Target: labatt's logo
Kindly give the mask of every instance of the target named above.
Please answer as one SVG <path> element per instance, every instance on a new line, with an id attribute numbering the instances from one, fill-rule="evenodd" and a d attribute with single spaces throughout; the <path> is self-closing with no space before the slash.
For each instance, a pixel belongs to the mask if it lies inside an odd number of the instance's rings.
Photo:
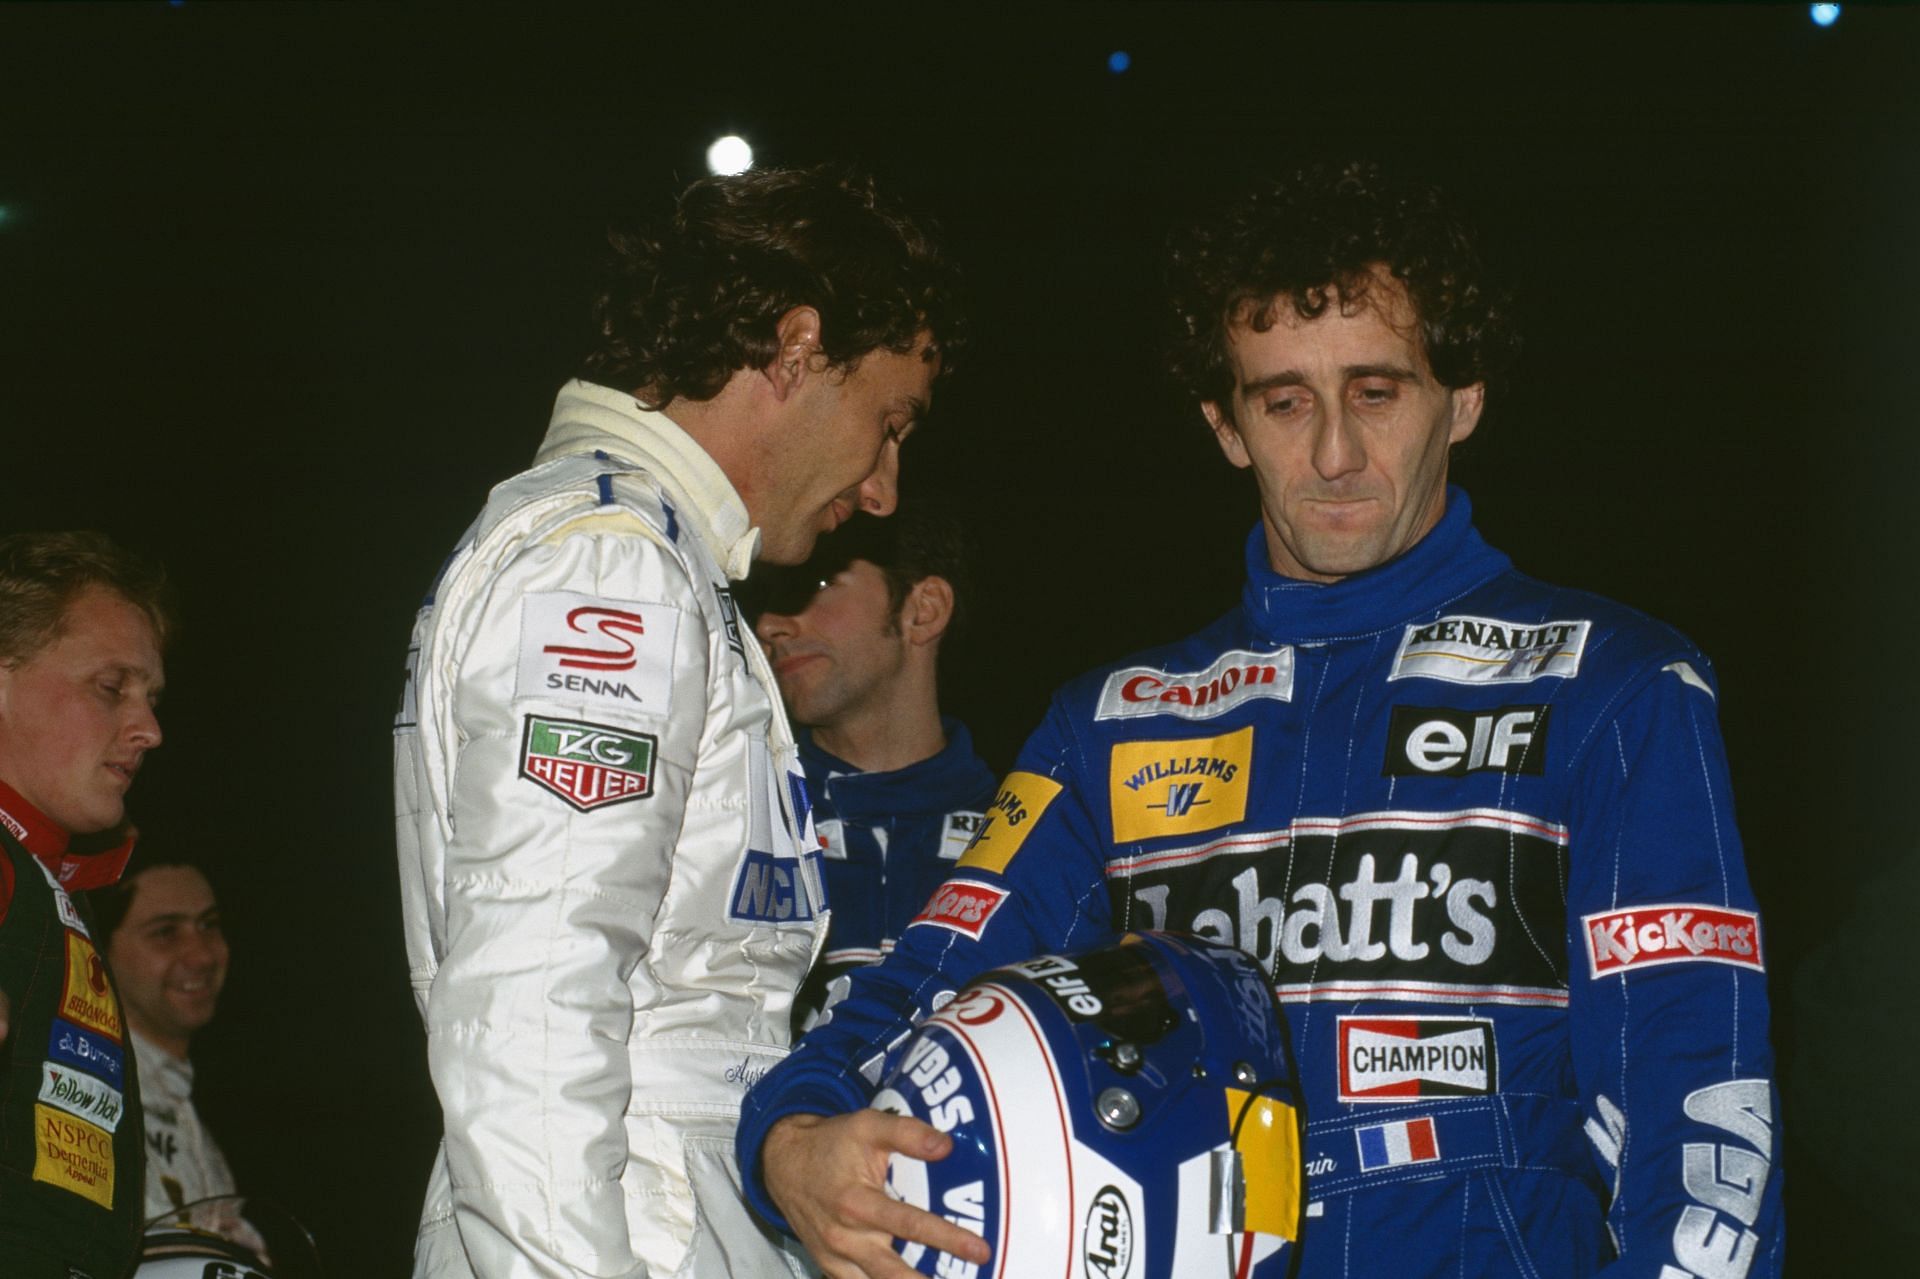
<path id="1" fill-rule="evenodd" d="M 1461 615 L 1444 617 L 1427 624 L 1407 627 L 1387 679 L 1429 678 L 1463 684 L 1522 683 L 1548 676 L 1570 678 L 1577 675 L 1592 622 L 1585 620 L 1565 620 L 1530 623 Z"/>
<path id="2" fill-rule="evenodd" d="M 525 720 L 520 776 L 565 799 L 572 806 L 582 812 L 650 796 L 657 740 L 654 736 L 589 722 L 552 719 L 529 715 Z"/>
<path id="3" fill-rule="evenodd" d="M 1095 718 L 1105 720 L 1168 714 L 1193 721 L 1210 718 L 1255 698 L 1290 702 L 1293 683 L 1293 650 L 1289 647 L 1265 655 L 1242 650 L 1226 652 L 1204 671 L 1188 673 L 1168 672 L 1145 666 L 1129 667 L 1109 675 L 1102 689 Z"/>
<path id="4" fill-rule="evenodd" d="M 936 890 L 927 905 L 911 923 L 939 926 L 977 941 L 987 925 L 1009 894 L 1007 890 L 979 881 L 955 878 L 949 880 Z"/>
<path id="5" fill-rule="evenodd" d="M 1612 911 L 1582 917 L 1594 979 L 1632 968 L 1680 962 L 1716 962 L 1763 970 L 1756 913 L 1691 904 L 1667 904 Z"/>

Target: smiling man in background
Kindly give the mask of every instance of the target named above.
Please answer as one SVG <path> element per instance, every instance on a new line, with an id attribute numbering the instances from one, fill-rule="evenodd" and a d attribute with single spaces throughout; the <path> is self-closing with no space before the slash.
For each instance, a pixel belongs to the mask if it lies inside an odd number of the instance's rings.
<path id="1" fill-rule="evenodd" d="M 962 335 L 948 266 L 926 229 L 860 180 L 822 171 L 763 171 L 695 182 L 661 224 L 615 240 L 585 378 L 564 386 L 534 468 L 500 485 L 444 569 L 418 619 L 396 739 L 397 822 L 410 970 L 446 1128 L 415 1250 L 418 1276 L 732 1275 L 736 1279 L 797 1274 L 803 1263 L 742 1204 L 731 1141 L 744 1085 L 785 1055 L 791 1006 L 825 924 L 817 842 L 793 739 L 764 656 L 740 623 L 732 588 L 756 560 L 794 564 L 856 510 L 883 517 L 895 507 L 900 445 L 921 419 Z"/>

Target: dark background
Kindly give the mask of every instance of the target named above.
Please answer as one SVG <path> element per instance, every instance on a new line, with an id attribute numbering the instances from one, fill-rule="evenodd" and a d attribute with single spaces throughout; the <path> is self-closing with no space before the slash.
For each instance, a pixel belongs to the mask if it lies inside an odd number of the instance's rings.
<path id="1" fill-rule="evenodd" d="M 207 858 L 227 908 L 235 962 L 221 1018 L 195 1044 L 207 1111 L 246 1186 L 284 1199 L 312 1224 L 337 1275 L 401 1275 L 438 1122 L 405 978 L 393 864 L 387 735 L 414 605 L 489 485 L 526 465 L 578 351 L 601 232 L 701 176 L 707 141 L 739 130 L 767 163 L 858 160 L 942 218 L 976 292 L 975 354 L 906 455 L 907 490 L 963 500 L 984 548 L 976 646 L 953 663 L 951 700 L 996 768 L 1007 764 L 1053 685 L 1078 670 L 1197 627 L 1233 602 L 1253 492 L 1157 376 L 1158 250 L 1168 224 L 1264 170 L 1361 154 L 1445 183 L 1476 217 L 1493 260 L 1518 291 L 1528 352 L 1454 466 L 1489 537 L 1530 573 L 1619 596 L 1684 628 L 1715 657 L 1751 872 L 1766 912 L 1785 1115 L 1792 1268 L 1810 1276 L 1915 1255 L 1915 912 L 1920 880 L 1911 825 L 1916 453 L 1912 301 L 1920 284 L 1920 12 L 1849 4 L 1832 30 L 1814 27 L 1804 6 L 1102 5 L 684 6 L 656 9 L 224 6 L 0 7 L 0 529 L 96 526 L 163 556 L 183 589 L 188 625 L 171 657 L 165 746 L 143 772 L 132 809 L 151 840 Z"/>

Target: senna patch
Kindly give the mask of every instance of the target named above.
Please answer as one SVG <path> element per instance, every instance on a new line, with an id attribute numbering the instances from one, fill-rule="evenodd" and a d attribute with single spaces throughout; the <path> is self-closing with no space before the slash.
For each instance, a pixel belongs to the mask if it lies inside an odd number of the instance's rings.
<path id="1" fill-rule="evenodd" d="M 519 776 L 558 796 L 581 812 L 652 796 L 658 739 L 652 735 L 596 723 L 529 715 L 525 717 Z"/>
<path id="2" fill-rule="evenodd" d="M 1032 772 L 1014 771 L 1005 778 L 979 831 L 957 865 L 956 870 L 988 870 L 1002 873 L 1038 820 L 1062 790 L 1060 783 Z"/>
<path id="3" fill-rule="evenodd" d="M 73 1192 L 109 1210 L 113 1202 L 115 1167 L 113 1139 L 107 1131 L 46 1104 L 36 1103 L 34 1109 L 36 1144 L 33 1179 Z"/>
<path id="4" fill-rule="evenodd" d="M 105 965 L 88 938 L 68 929 L 65 933 L 67 963 L 59 1010 L 59 1015 L 79 1025 L 106 1035 L 118 1043 L 122 1037 L 121 1016 Z"/>
<path id="5" fill-rule="evenodd" d="M 1220 737 L 1166 741 L 1123 742 L 1113 746 L 1110 761 L 1110 807 L 1115 841 L 1123 843 L 1211 830 L 1244 820 L 1254 731 L 1250 726 Z"/>

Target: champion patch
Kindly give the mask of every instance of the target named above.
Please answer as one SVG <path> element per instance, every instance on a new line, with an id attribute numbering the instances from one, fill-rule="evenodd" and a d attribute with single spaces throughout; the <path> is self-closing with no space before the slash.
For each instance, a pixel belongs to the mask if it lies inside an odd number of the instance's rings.
<path id="1" fill-rule="evenodd" d="M 33 1180 L 63 1188 L 110 1210 L 113 1200 L 115 1161 L 111 1135 L 103 1129 L 45 1104 L 34 1104 L 36 1147 Z"/>
<path id="2" fill-rule="evenodd" d="M 1440 1157 L 1433 1121 L 1429 1116 L 1417 1119 L 1366 1126 L 1355 1130 L 1362 1172 L 1384 1168 L 1438 1161 Z"/>
<path id="3" fill-rule="evenodd" d="M 948 880 L 936 890 L 921 913 L 912 920 L 911 924 L 926 924 L 944 928 L 975 940 L 980 938 L 991 919 L 1010 894 L 1006 889 L 979 881 L 955 878 Z"/>
<path id="4" fill-rule="evenodd" d="M 1481 1018 L 1443 1019 L 1411 1017 L 1341 1017 L 1338 1022 L 1339 1100 L 1346 1103 L 1389 1103 L 1424 1097 L 1457 1097 L 1489 1094 L 1498 1088 L 1492 1020 Z"/>
<path id="5" fill-rule="evenodd" d="M 1587 915 L 1582 920 L 1592 977 L 1596 979 L 1629 969 L 1682 962 L 1716 962 L 1764 971 L 1757 916 L 1752 912 L 1692 904 L 1662 904 Z"/>
<path id="6" fill-rule="evenodd" d="M 653 793 L 653 777 L 658 741 L 653 735 L 595 723 L 527 715 L 525 719 L 519 776 L 558 796 L 581 812 L 648 797 Z"/>
<path id="7" fill-rule="evenodd" d="M 1591 625 L 1589 620 L 1521 622 L 1461 615 L 1443 617 L 1429 623 L 1408 626 L 1387 677 L 1389 681 L 1425 677 L 1460 684 L 1526 683 L 1544 677 L 1572 678 L 1578 673 Z"/>

